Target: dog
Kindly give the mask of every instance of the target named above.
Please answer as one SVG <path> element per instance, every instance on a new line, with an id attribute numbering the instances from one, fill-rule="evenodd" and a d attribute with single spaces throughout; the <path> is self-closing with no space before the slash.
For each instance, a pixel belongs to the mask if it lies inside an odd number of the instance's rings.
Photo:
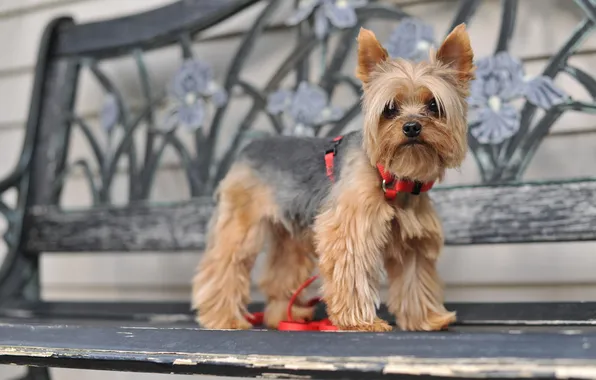
<path id="1" fill-rule="evenodd" d="M 443 330 L 456 320 L 455 314 L 444 307 L 443 286 L 435 267 L 443 245 L 442 227 L 427 191 L 444 176 L 446 169 L 459 167 L 467 154 L 467 100 L 470 82 L 474 77 L 473 53 L 465 24 L 453 29 L 436 51 L 431 49 L 428 62 L 416 62 L 390 58 L 372 31 L 363 28 L 359 30 L 356 77 L 362 82 L 363 129 L 348 133 L 340 139 L 309 137 L 276 136 L 251 141 L 241 152 L 215 192 L 217 205 L 208 227 L 207 245 L 193 280 L 192 305 L 201 326 L 210 329 L 247 329 L 253 327 L 246 319 L 250 288 L 250 272 L 260 251 L 267 245 L 268 255 L 260 287 L 266 297 L 264 323 L 272 329 L 285 318 L 289 300 L 295 290 L 318 268 L 322 283 L 322 296 L 330 321 L 340 330 L 382 332 L 392 330 L 391 325 L 376 315 L 380 300 L 379 287 L 385 269 L 389 288 L 387 305 L 401 330 L 418 331 Z M 294 318 L 305 320 L 313 318 L 313 309 L 301 298 L 292 308 Z"/>

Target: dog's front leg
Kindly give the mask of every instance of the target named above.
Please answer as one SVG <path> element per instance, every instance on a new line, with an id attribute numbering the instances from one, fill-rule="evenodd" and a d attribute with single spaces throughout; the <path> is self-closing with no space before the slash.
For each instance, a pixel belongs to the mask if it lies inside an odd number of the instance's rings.
<path id="1" fill-rule="evenodd" d="M 319 215 L 315 224 L 315 234 L 320 271 L 323 283 L 323 298 L 327 307 L 327 312 L 332 323 L 341 330 L 366 331 L 388 331 L 392 329 L 390 325 L 376 316 L 376 308 L 379 303 L 379 280 L 383 266 L 383 252 L 389 237 L 391 216 L 391 211 L 384 203 L 368 200 L 344 199 L 340 196 L 334 203 Z"/>
<path id="2" fill-rule="evenodd" d="M 443 286 L 436 271 L 436 260 L 425 255 L 421 252 L 415 249 L 400 251 L 400 257 L 386 257 L 385 264 L 387 269 L 389 284 L 389 292 L 388 305 L 390 312 L 395 315 L 398 326 L 403 330 L 416 331 L 429 331 L 442 330 L 455 321 L 455 313 L 447 311 L 443 303 Z M 420 241 L 410 243 L 414 245 L 425 245 Z"/>
<path id="3" fill-rule="evenodd" d="M 397 222 L 394 226 L 385 256 L 385 265 L 388 277 L 389 287 L 388 309 L 396 316 L 398 326 L 403 330 L 425 331 L 442 330 L 455 321 L 456 317 L 454 312 L 448 312 L 444 306 L 444 288 L 437 272 L 436 264 L 443 245 L 443 235 L 439 220 L 428 199 L 424 196 L 414 208 L 409 210 L 399 210 Z"/>

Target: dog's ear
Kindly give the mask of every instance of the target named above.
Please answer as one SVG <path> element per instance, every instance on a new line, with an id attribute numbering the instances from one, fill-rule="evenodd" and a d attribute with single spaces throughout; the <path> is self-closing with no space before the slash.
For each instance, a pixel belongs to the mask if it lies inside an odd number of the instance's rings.
<path id="1" fill-rule="evenodd" d="M 465 81 L 472 79 L 474 67 L 473 60 L 473 53 L 470 42 L 469 36 L 466 30 L 465 24 L 462 23 L 455 27 L 451 33 L 446 38 L 438 50 L 436 55 L 436 59 L 448 66 L 458 71 L 460 79 Z"/>
<path id="2" fill-rule="evenodd" d="M 385 60 L 388 59 L 389 55 L 378 40 L 373 32 L 367 29 L 361 27 L 357 38 L 358 44 L 358 64 L 356 72 L 356 77 L 365 83 L 370 79 L 370 75 L 376 66 L 376 65 Z"/>

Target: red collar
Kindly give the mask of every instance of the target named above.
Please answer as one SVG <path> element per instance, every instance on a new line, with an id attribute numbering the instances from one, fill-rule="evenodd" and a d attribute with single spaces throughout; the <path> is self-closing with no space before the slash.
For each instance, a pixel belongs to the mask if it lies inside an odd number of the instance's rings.
<path id="1" fill-rule="evenodd" d="M 433 186 L 435 182 L 420 183 L 422 182 L 401 179 L 399 180 L 392 174 L 384 169 L 384 168 L 381 164 L 377 164 L 377 168 L 382 178 L 382 187 L 386 200 L 393 200 L 399 192 L 404 192 L 416 195 L 430 190 Z M 343 137 L 339 136 L 332 140 L 330 146 L 325 152 L 325 157 L 326 173 L 330 180 L 334 182 L 334 158 L 337 152 L 337 148 Z"/>
<path id="2" fill-rule="evenodd" d="M 433 187 L 434 181 L 425 183 L 402 179 L 398 180 L 393 174 L 385 170 L 381 164 L 377 164 L 377 168 L 382 178 L 382 187 L 386 200 L 393 200 L 397 195 L 397 193 L 402 192 L 410 193 L 414 195 L 418 195 L 422 192 L 427 192 Z"/>

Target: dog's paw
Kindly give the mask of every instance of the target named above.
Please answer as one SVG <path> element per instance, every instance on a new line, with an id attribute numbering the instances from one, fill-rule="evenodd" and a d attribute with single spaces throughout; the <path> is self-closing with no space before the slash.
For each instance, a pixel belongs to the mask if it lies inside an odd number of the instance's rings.
<path id="1" fill-rule="evenodd" d="M 440 312 L 428 311 L 425 317 L 398 316 L 397 323 L 400 328 L 405 331 L 439 331 L 447 329 L 449 325 L 456 321 L 456 313 L 447 311 Z"/>
<path id="2" fill-rule="evenodd" d="M 244 330 L 250 329 L 254 326 L 244 318 L 241 319 L 232 317 L 216 316 L 204 316 L 199 314 L 196 318 L 196 322 L 204 329 L 221 329 Z"/>
<path id="3" fill-rule="evenodd" d="M 337 326 L 339 330 L 348 331 L 376 332 L 388 332 L 393 330 L 392 326 L 385 321 L 377 317 L 372 324 L 364 324 L 352 326 Z"/>
<path id="4" fill-rule="evenodd" d="M 267 303 L 264 316 L 264 322 L 266 326 L 273 329 L 277 329 L 279 323 L 288 319 L 287 312 L 288 300 L 272 300 Z M 311 321 L 314 313 L 314 308 L 296 305 L 292 305 L 292 319 L 295 321 Z"/>

